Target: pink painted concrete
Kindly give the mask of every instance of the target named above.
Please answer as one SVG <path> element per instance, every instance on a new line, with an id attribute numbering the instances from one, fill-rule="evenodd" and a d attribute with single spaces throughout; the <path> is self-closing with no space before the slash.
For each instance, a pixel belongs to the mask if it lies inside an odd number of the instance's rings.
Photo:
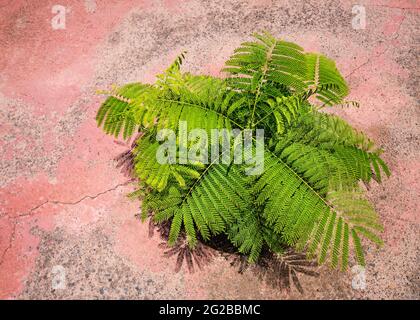
<path id="1" fill-rule="evenodd" d="M 52 30 L 51 23 L 53 1 L 14 1 L 2 0 L 0 7 L 0 152 L 0 299 L 30 298 L 60 299 L 69 298 L 276 298 L 419 298 L 419 140 L 419 110 L 418 106 L 416 28 L 419 16 L 420 1 L 359 1 L 367 8 L 367 29 L 354 31 L 351 26 L 353 1 L 216 1 L 180 0 L 150 1 L 61 1 L 68 10 L 65 30 Z M 294 290 L 288 293 L 273 289 L 250 273 L 239 274 L 222 258 L 217 258 L 202 271 L 174 273 L 174 259 L 163 258 L 158 236 L 149 239 L 147 227 L 134 218 L 140 204 L 128 200 L 124 195 L 132 188 L 114 166 L 113 157 L 126 149 L 96 128 L 94 118 L 101 97 L 95 95 L 95 89 L 136 80 L 151 82 L 181 50 L 188 50 L 186 69 L 195 72 L 218 75 L 223 63 L 235 47 L 253 32 L 264 28 L 281 37 L 297 42 L 308 50 L 317 50 L 335 59 L 352 88 L 350 98 L 360 101 L 360 109 L 337 111 L 358 128 L 365 131 L 383 147 L 394 175 L 382 185 L 373 185 L 369 194 L 384 222 L 386 246 L 380 252 L 369 248 L 366 291 L 351 289 L 351 274 L 338 274 L 323 267 L 320 278 L 301 278 L 306 292 L 302 295 Z M 61 264 L 66 270 L 67 289 L 52 290 L 52 268 Z"/>

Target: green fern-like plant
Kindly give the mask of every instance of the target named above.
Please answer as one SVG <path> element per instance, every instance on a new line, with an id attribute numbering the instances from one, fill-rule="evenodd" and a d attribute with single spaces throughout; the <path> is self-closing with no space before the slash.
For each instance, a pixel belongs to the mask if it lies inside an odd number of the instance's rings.
<path id="1" fill-rule="evenodd" d="M 155 223 L 171 223 L 168 239 L 169 245 L 174 245 L 181 234 L 185 235 L 189 246 L 193 249 L 199 241 L 204 242 L 219 234 L 225 234 L 240 254 L 247 255 L 250 262 L 257 261 L 263 248 L 279 256 L 291 247 L 306 252 L 307 256 L 321 264 L 327 262 L 334 268 L 346 269 L 352 252 L 358 264 L 365 265 L 361 239 L 368 239 L 380 246 L 382 241 L 378 234 L 383 230 L 378 215 L 365 197 L 362 183 L 368 183 L 373 179 L 380 183 L 383 176 L 391 173 L 380 156 L 382 151 L 362 133 L 354 129 L 342 119 L 323 110 L 332 106 L 357 107 L 357 102 L 345 100 L 348 90 L 348 86 L 332 60 L 318 53 L 306 53 L 296 44 L 277 39 L 268 33 L 257 33 L 252 42 L 244 42 L 226 62 L 225 79 L 180 72 L 184 53 L 152 84 L 132 83 L 111 90 L 97 113 L 97 124 L 108 134 L 128 139 L 136 133 L 141 132 L 132 153 L 134 161 L 134 174 L 138 179 L 139 188 L 131 195 L 142 199 L 143 219 L 150 215 Z M 198 161 L 162 164 L 157 161 L 156 153 L 162 143 L 155 138 L 161 129 L 170 129 L 179 134 L 181 121 L 188 123 L 188 130 L 203 129 L 210 134 L 213 129 L 264 129 L 264 171 L 257 175 L 247 175 L 243 164 Z M 176 138 L 177 147 L 182 148 L 181 138 Z"/>

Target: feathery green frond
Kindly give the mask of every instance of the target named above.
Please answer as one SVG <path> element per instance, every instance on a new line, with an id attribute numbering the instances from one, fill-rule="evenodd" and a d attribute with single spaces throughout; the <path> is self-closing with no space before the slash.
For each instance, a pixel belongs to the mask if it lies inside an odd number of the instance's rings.
<path id="1" fill-rule="evenodd" d="M 272 82 L 296 91 L 304 90 L 305 84 L 302 79 L 306 76 L 306 61 L 305 56 L 301 47 L 293 43 L 276 39 L 271 35 L 267 33 L 254 34 L 255 42 L 245 42 L 237 49 L 232 57 L 226 62 L 226 66 L 223 71 L 227 72 L 231 75 L 228 79 L 228 83 L 235 89 L 251 93 L 256 93 L 258 98 L 259 92 L 263 91 L 266 84 Z"/>
<path id="2" fill-rule="evenodd" d="M 194 245 L 197 239 L 192 227 L 194 223 L 203 239 L 209 239 L 210 235 L 216 235 L 226 230 L 226 227 L 235 223 L 241 216 L 241 214 L 249 210 L 248 204 L 250 195 L 246 187 L 246 177 L 237 169 L 233 168 L 228 171 L 228 166 L 221 164 L 212 164 L 207 167 L 200 177 L 184 192 L 174 196 L 170 206 L 166 206 L 166 202 L 159 208 L 155 206 L 154 209 L 158 218 L 162 217 L 169 218 L 173 216 L 178 217 L 175 223 L 172 221 L 171 232 L 172 236 L 169 240 L 170 244 L 175 242 L 181 230 L 182 221 L 189 239 L 190 244 Z"/>
<path id="3" fill-rule="evenodd" d="M 332 254 L 332 265 L 336 266 L 338 257 L 341 253 L 339 242 L 340 238 L 333 238 L 333 234 L 338 232 L 337 228 L 342 228 L 343 223 L 351 230 L 352 234 L 357 231 L 380 245 L 379 237 L 373 232 L 382 230 L 378 216 L 360 191 L 354 190 L 330 191 L 324 196 L 318 192 L 305 181 L 305 176 L 300 174 L 280 159 L 274 156 L 267 154 L 264 174 L 260 177 L 254 187 L 259 194 L 256 201 L 258 205 L 264 205 L 264 217 L 271 228 L 289 245 L 296 245 L 300 248 L 308 247 L 309 256 L 317 256 L 319 263 L 324 263 L 328 254 Z M 361 259 L 362 253 L 356 251 L 357 258 Z M 358 240 L 353 236 L 354 241 Z M 348 243 L 343 245 L 347 247 Z"/>
<path id="4" fill-rule="evenodd" d="M 137 126 L 133 113 L 133 107 L 131 104 L 131 100 L 139 95 L 146 90 L 148 86 L 140 83 L 132 83 L 113 90 L 110 95 L 101 106 L 98 111 L 96 118 L 98 126 L 103 126 L 104 131 L 108 134 L 118 137 L 123 129 L 123 138 L 125 139 L 131 136 Z"/>
<path id="5" fill-rule="evenodd" d="M 306 53 L 305 55 L 307 68 L 306 83 L 309 87 L 319 87 L 323 85 L 334 84 L 334 86 L 327 87 L 323 90 L 318 91 L 316 98 L 321 101 L 325 105 L 341 104 L 343 98 L 348 95 L 348 88 L 345 81 L 337 69 L 334 61 L 322 55 L 313 53 Z"/>
<path id="6" fill-rule="evenodd" d="M 198 170 L 200 170 L 200 164 L 195 168 L 191 165 L 182 165 L 174 163 L 162 164 L 157 161 L 157 151 L 159 147 L 159 143 L 153 140 L 153 136 L 146 136 L 138 140 L 137 147 L 133 150 L 137 154 L 135 160 L 135 170 L 137 177 L 147 185 L 158 191 L 163 191 L 171 180 L 176 181 L 180 187 L 186 187 L 186 181 L 198 178 L 200 175 Z"/>

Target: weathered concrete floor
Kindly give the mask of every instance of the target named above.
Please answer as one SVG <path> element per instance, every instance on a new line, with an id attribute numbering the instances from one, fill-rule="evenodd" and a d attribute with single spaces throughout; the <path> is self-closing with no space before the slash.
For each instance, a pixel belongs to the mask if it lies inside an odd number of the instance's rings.
<path id="1" fill-rule="evenodd" d="M 420 178 L 418 81 L 418 39 L 419 1 L 357 1 L 366 6 L 366 30 L 354 30 L 351 25 L 353 1 L 256 1 L 183 1 L 177 0 L 155 1 L 98 1 L 67 1 L 66 30 L 52 30 L 51 24 L 53 0 L 16 1 L 2 0 L 0 6 L 0 277 L 0 298 L 283 298 L 419 298 L 419 182 Z M 112 158 L 125 149 L 95 127 L 94 115 L 101 98 L 94 94 L 95 90 L 135 80 L 150 81 L 182 50 L 188 50 L 186 67 L 190 71 L 217 75 L 232 50 L 252 32 L 264 29 L 298 43 L 309 51 L 321 51 L 335 60 L 351 86 L 351 98 L 360 101 L 360 109 L 339 111 L 342 115 L 358 128 L 363 130 L 385 149 L 385 156 L 394 175 L 381 186 L 373 185 L 369 195 L 385 223 L 385 248 L 378 252 L 372 249 L 368 254 L 367 287 L 363 292 L 351 289 L 351 274 L 339 274 L 323 269 L 320 278 L 301 278 L 306 294 L 300 295 L 295 289 L 288 293 L 271 288 L 250 273 L 239 275 L 223 258 L 218 258 L 204 270 L 190 274 L 184 270 L 174 274 L 175 261 L 162 257 L 159 237 L 147 238 L 147 225 L 142 225 L 133 216 L 140 208 L 124 196 L 131 188 L 115 167 Z M 66 273 L 66 289 L 52 290 L 53 266 L 62 266 Z"/>

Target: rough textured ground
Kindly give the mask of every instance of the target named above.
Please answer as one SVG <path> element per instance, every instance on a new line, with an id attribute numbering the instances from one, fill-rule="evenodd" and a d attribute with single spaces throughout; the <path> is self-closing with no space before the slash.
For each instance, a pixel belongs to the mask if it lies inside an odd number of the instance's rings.
<path id="1" fill-rule="evenodd" d="M 351 25 L 353 1 L 274 1 L 170 0 L 160 1 L 74 0 L 60 1 L 67 9 L 65 30 L 52 30 L 51 24 L 53 0 L 26 1 L 0 0 L 0 298 L 127 298 L 142 299 L 165 298 L 275 298 L 388 298 L 420 298 L 419 245 L 419 208 L 420 180 L 418 79 L 419 1 L 357 1 L 367 9 L 366 30 L 354 30 Z M 216 75 L 233 49 L 253 32 L 263 29 L 298 43 L 307 50 L 320 51 L 335 60 L 351 86 L 351 98 L 360 101 L 360 109 L 339 111 L 341 115 L 378 142 L 385 150 L 385 159 L 389 162 L 393 175 L 381 186 L 373 185 L 369 194 L 384 222 L 386 246 L 381 250 L 369 249 L 366 290 L 354 290 L 351 286 L 352 273 L 341 274 L 322 268 L 320 278 L 302 277 L 303 296 L 294 289 L 289 292 L 273 289 L 250 272 L 240 274 L 219 256 L 204 270 L 190 274 L 185 270 L 174 273 L 175 260 L 162 257 L 158 236 L 148 238 L 147 225 L 142 225 L 133 215 L 139 211 L 138 203 L 128 201 L 125 195 L 132 188 L 114 166 L 113 157 L 126 149 L 96 128 L 94 115 L 101 98 L 94 94 L 95 90 L 135 80 L 152 81 L 155 74 L 163 70 L 180 51 L 188 50 L 186 68 L 191 71 Z M 66 288 L 52 289 L 56 265 L 65 269 Z"/>

